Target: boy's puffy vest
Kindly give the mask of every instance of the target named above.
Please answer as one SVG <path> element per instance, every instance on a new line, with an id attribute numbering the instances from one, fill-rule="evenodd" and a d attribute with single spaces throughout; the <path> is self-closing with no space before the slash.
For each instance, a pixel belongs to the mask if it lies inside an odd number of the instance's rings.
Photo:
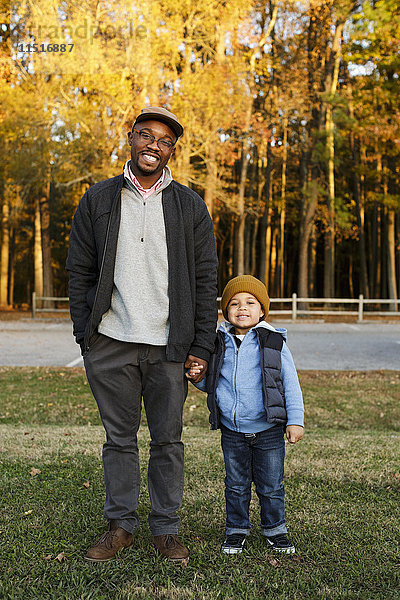
<path id="1" fill-rule="evenodd" d="M 281 375 L 281 352 L 283 344 L 282 334 L 260 327 L 255 329 L 260 349 L 260 361 L 262 372 L 262 379 L 263 401 L 266 412 L 267 422 L 277 424 L 286 424 L 287 419 L 283 386 Z M 219 410 L 216 401 L 216 392 L 225 354 L 225 341 L 223 332 L 218 330 L 215 350 L 211 356 L 208 367 L 206 384 L 207 402 L 210 413 L 209 421 L 212 429 L 218 429 L 220 424 Z"/>

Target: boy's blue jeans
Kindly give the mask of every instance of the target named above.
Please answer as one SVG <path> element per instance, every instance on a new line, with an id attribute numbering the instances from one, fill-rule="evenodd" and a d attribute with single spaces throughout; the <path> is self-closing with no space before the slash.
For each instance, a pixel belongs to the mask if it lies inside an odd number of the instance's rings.
<path id="1" fill-rule="evenodd" d="M 249 509 L 251 494 L 251 485 L 253 481 L 260 502 L 261 514 L 261 527 L 263 535 L 272 536 L 287 532 L 285 521 L 284 490 L 283 484 L 285 448 L 284 435 L 284 427 L 279 425 L 255 434 L 245 434 L 233 431 L 221 425 L 222 436 L 221 441 L 226 470 L 225 487 L 226 509 L 226 535 L 241 533 L 248 535 L 250 530 Z"/>

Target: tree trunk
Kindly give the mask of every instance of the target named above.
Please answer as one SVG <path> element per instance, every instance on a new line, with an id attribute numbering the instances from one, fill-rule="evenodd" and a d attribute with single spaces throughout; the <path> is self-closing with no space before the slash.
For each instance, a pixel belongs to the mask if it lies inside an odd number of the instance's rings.
<path id="1" fill-rule="evenodd" d="M 8 307 L 8 286 L 9 252 L 10 233 L 9 222 L 9 204 L 7 199 L 3 199 L 2 214 L 1 257 L 0 286 L 0 306 L 3 310 Z"/>
<path id="2" fill-rule="evenodd" d="M 352 158 L 352 175 L 353 195 L 356 207 L 356 213 L 358 232 L 358 239 L 360 279 L 359 291 L 365 298 L 369 298 L 369 291 L 365 234 L 365 213 L 364 206 L 365 192 L 364 188 L 365 180 L 363 169 L 358 177 L 360 163 L 361 161 L 364 167 L 366 160 L 366 152 L 364 144 L 360 147 L 359 139 L 355 137 L 353 129 L 350 134 L 350 146 Z M 353 93 L 351 83 L 347 83 L 350 92 L 349 107 L 349 113 L 352 120 L 354 118 Z"/>
<path id="3" fill-rule="evenodd" d="M 324 297 L 329 298 L 334 297 L 335 251 L 335 190 L 334 167 L 334 126 L 333 121 L 332 106 L 328 103 L 326 113 L 326 129 L 327 139 L 326 143 L 328 158 L 328 187 L 327 210 L 327 229 L 325 233 L 324 250 Z"/>
<path id="4" fill-rule="evenodd" d="M 34 291 L 38 297 L 43 297 L 43 261 L 42 252 L 41 229 L 41 223 L 40 206 L 39 199 L 35 200 L 34 231 Z"/>
<path id="5" fill-rule="evenodd" d="M 324 261 L 324 297 L 335 297 L 335 184 L 334 163 L 335 151 L 334 140 L 333 99 L 337 89 L 339 71 L 341 55 L 341 40 L 345 21 L 339 21 L 336 26 L 329 60 L 330 72 L 327 80 L 326 91 L 329 95 L 326 107 L 326 120 L 325 124 L 326 132 L 326 144 L 328 159 L 328 199 L 327 203 L 328 213 L 328 228 L 325 238 Z"/>
<path id="6" fill-rule="evenodd" d="M 283 149 L 282 164 L 281 187 L 280 217 L 279 228 L 279 253 L 278 262 L 279 284 L 279 290 L 277 290 L 277 295 L 284 298 L 285 276 L 285 230 L 286 208 L 286 180 L 287 158 L 288 123 L 288 119 L 286 115 L 283 120 Z"/>
<path id="7" fill-rule="evenodd" d="M 251 253 L 251 274 L 257 277 L 258 273 L 257 254 L 257 247 L 260 225 L 260 211 L 262 195 L 265 183 L 264 178 L 263 162 L 264 158 L 264 144 L 262 140 L 261 144 L 260 153 L 257 158 L 257 169 L 256 171 L 257 175 L 256 180 L 257 194 L 257 198 L 255 210 L 256 216 L 254 224 Z"/>
<path id="8" fill-rule="evenodd" d="M 388 294 L 390 299 L 397 300 L 397 284 L 396 279 L 395 256 L 395 211 L 392 209 L 388 209 L 387 216 L 387 256 L 388 284 Z M 397 311 L 397 302 L 390 303 L 390 311 Z"/>
<path id="9" fill-rule="evenodd" d="M 314 222 L 314 217 L 317 206 L 318 198 L 318 182 L 314 179 L 309 182 L 307 192 L 303 191 L 303 208 L 301 218 L 299 248 L 299 270 L 298 291 L 299 297 L 308 297 L 309 280 L 308 273 L 308 260 L 309 242 Z"/>
<path id="10" fill-rule="evenodd" d="M 373 298 L 379 298 L 381 293 L 381 242 L 380 244 L 381 236 L 381 208 L 375 201 L 374 205 L 372 229 L 372 245 L 373 249 L 372 254 L 372 265 L 373 287 Z"/>
<path id="11" fill-rule="evenodd" d="M 40 204 L 42 243 L 43 275 L 43 295 L 46 297 L 54 297 L 53 282 L 53 272 L 51 250 L 50 221 L 49 199 L 50 191 L 50 181 L 48 181 L 46 192 L 40 199 Z M 47 308 L 54 308 L 54 301 L 44 301 L 43 306 Z"/>
<path id="12" fill-rule="evenodd" d="M 245 221 L 244 244 L 244 270 L 245 274 L 249 274 L 250 272 L 251 248 L 251 245 L 253 226 L 251 215 L 247 214 Z"/>
<path id="13" fill-rule="evenodd" d="M 359 162 L 358 159 L 358 144 L 353 134 L 351 134 L 351 142 L 352 160 L 353 166 L 352 170 L 353 192 L 356 208 L 357 225 L 359 232 L 359 237 L 358 241 L 360 265 L 360 291 L 364 296 L 365 298 L 369 298 L 369 291 L 365 240 L 365 225 L 364 204 L 361 200 L 361 191 L 360 189 L 362 184 L 359 180 L 357 175 Z M 350 113 L 352 117 L 352 109 Z"/>
<path id="14" fill-rule="evenodd" d="M 335 153 L 334 138 L 333 100 L 337 90 L 338 79 L 341 56 L 341 41 L 345 20 L 339 20 L 337 21 L 331 48 L 328 54 L 329 58 L 327 62 L 327 74 L 326 78 L 325 91 L 328 96 L 326 103 L 325 129 L 326 135 L 326 147 L 328 159 L 328 182 L 327 211 L 328 215 L 327 222 L 327 230 L 325 234 L 324 255 L 324 297 L 335 297 L 335 185 L 334 162 Z"/>
<path id="15" fill-rule="evenodd" d="M 318 297 L 317 288 L 317 234 L 315 222 L 314 221 L 312 228 L 310 236 L 309 249 L 309 266 L 308 297 Z"/>
<path id="16" fill-rule="evenodd" d="M 349 296 L 350 298 L 354 298 L 353 274 L 353 255 L 349 253 L 349 261 L 348 278 Z"/>
<path id="17" fill-rule="evenodd" d="M 382 237 L 382 230 L 383 222 L 381 210 L 381 206 L 376 202 L 374 204 L 373 240 L 373 245 L 374 249 L 373 254 L 373 260 L 374 270 L 373 274 L 374 288 L 374 298 L 380 298 L 382 294 L 382 243 L 381 245 Z M 382 171 L 382 155 L 377 151 L 377 162 L 376 167 L 377 175 L 376 190 L 379 194 L 383 192 Z"/>
<path id="18" fill-rule="evenodd" d="M 257 267 L 256 261 L 257 257 L 257 241 L 259 229 L 259 217 L 256 217 L 254 221 L 253 232 L 251 243 L 251 255 L 250 266 L 249 273 L 256 277 Z"/>
<path id="19" fill-rule="evenodd" d="M 9 281 L 8 298 L 8 302 L 9 306 L 14 307 L 14 292 L 15 270 L 15 236 L 16 236 L 14 227 L 12 228 L 10 234 L 10 241 L 9 264 L 9 275 L 8 279 Z"/>
<path id="20" fill-rule="evenodd" d="M 241 171 L 238 198 L 238 212 L 239 216 L 238 239 L 237 266 L 237 275 L 243 275 L 245 266 L 244 263 L 245 241 L 244 237 L 245 229 L 245 222 L 246 218 L 245 211 L 245 189 L 247 177 L 247 173 L 250 155 L 250 141 L 249 132 L 251 121 L 251 117 L 253 106 L 253 98 L 250 94 L 245 121 L 245 132 L 246 138 L 243 143 Z"/>
<path id="21" fill-rule="evenodd" d="M 211 140 L 208 157 L 206 165 L 207 170 L 206 181 L 206 185 L 204 195 L 204 200 L 206 204 L 211 217 L 213 216 L 214 200 L 215 193 L 216 189 L 216 181 L 217 173 L 216 169 L 215 152 L 215 145 L 214 140 Z"/>
<path id="22" fill-rule="evenodd" d="M 395 259 L 397 256 L 397 260 L 395 261 L 397 265 L 397 278 L 398 288 L 397 293 L 399 298 L 400 294 L 400 218 L 398 217 L 395 221 L 395 228 L 396 244 L 396 248 Z"/>
<path id="23" fill-rule="evenodd" d="M 388 293 L 388 272 L 387 268 L 388 262 L 388 223 L 386 211 L 384 205 L 381 208 L 381 292 L 379 297 L 387 299 L 389 298 Z M 384 309 L 388 308 L 386 304 L 383 308 Z"/>
<path id="24" fill-rule="evenodd" d="M 277 289 L 278 285 L 277 278 L 277 247 L 278 229 L 274 227 L 271 233 L 271 242 L 270 265 L 270 272 L 268 289 L 269 291 L 269 295 L 272 296 L 277 297 Z"/>
<path id="25" fill-rule="evenodd" d="M 228 271 L 228 279 L 231 279 L 233 277 L 234 263 L 234 252 L 235 230 L 235 223 L 234 219 L 231 219 L 231 223 L 229 243 L 229 250 Z"/>
<path id="26" fill-rule="evenodd" d="M 268 239 L 267 241 L 269 222 L 269 215 L 271 199 L 271 185 L 272 163 L 272 149 L 270 140 L 267 140 L 266 166 L 265 169 L 265 181 L 264 186 L 265 206 L 263 214 L 260 221 L 260 232 L 259 275 L 259 279 L 265 283 L 268 287 L 268 285 L 269 254 Z"/>

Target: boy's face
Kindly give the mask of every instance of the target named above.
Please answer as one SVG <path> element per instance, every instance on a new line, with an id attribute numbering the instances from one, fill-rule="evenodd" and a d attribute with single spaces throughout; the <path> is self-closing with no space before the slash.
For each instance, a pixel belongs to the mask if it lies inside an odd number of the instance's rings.
<path id="1" fill-rule="evenodd" d="M 260 318 L 264 315 L 261 304 L 259 302 L 252 294 L 245 292 L 240 292 L 232 297 L 227 307 L 228 321 L 234 326 L 236 334 L 241 335 L 245 334 L 260 321 Z"/>

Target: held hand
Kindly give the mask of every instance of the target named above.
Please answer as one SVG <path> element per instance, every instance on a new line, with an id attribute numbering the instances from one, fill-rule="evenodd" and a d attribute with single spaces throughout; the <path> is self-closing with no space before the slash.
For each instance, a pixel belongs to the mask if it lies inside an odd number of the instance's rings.
<path id="1" fill-rule="evenodd" d="M 297 442 L 301 440 L 304 434 L 304 428 L 300 426 L 296 425 L 290 425 L 286 427 L 286 436 L 289 442 L 289 443 L 294 444 Z"/>
<path id="2" fill-rule="evenodd" d="M 192 379 L 202 372 L 203 368 L 203 366 L 198 364 L 198 363 L 193 362 L 188 373 L 186 373 L 186 377 L 189 379 Z"/>
<path id="3" fill-rule="evenodd" d="M 208 366 L 208 362 L 200 358 L 196 357 L 192 355 L 188 355 L 187 359 L 185 363 L 185 368 L 191 370 L 185 376 L 193 382 L 193 383 L 197 383 L 201 381 L 205 376 Z"/>

